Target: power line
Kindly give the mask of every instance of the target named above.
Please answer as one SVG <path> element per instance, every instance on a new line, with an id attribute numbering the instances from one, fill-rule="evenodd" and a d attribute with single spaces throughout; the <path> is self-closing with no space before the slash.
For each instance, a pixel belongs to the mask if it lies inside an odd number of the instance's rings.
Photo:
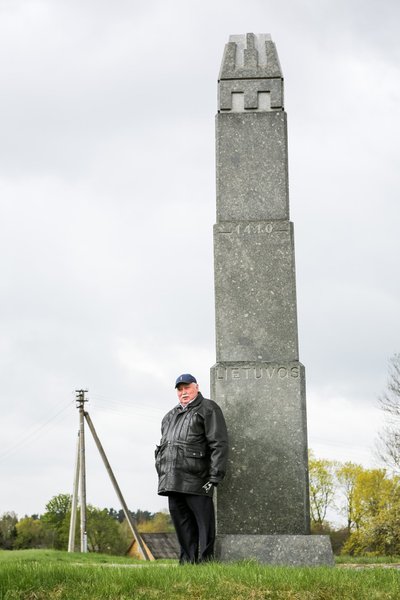
<path id="1" fill-rule="evenodd" d="M 96 400 L 96 404 L 97 412 L 103 412 L 112 413 L 116 415 L 125 416 L 129 414 L 147 420 L 152 420 L 157 418 L 165 412 L 162 409 L 142 403 L 136 402 L 133 404 L 119 400 L 109 400 L 106 396 L 99 394 L 92 394 L 92 398 Z M 0 463 L 2 463 L 11 456 L 15 454 L 21 449 L 33 442 L 42 436 L 70 407 L 74 401 L 72 400 L 62 406 L 58 411 L 54 413 L 47 419 L 35 427 L 24 434 L 12 444 L 0 453 Z"/>
<path id="2" fill-rule="evenodd" d="M 91 397 L 95 399 L 99 403 L 109 403 L 121 405 L 130 408 L 140 407 L 153 409 L 155 407 L 147 402 L 142 402 L 135 400 L 134 402 L 130 401 L 123 400 L 117 399 L 110 399 L 109 397 L 98 394 L 91 394 Z"/>
<path id="3" fill-rule="evenodd" d="M 141 418 L 148 419 L 158 418 L 164 411 L 153 406 L 135 402 L 134 405 L 128 403 L 120 400 L 111 400 L 99 394 L 93 394 L 92 398 L 96 399 L 97 408 L 101 408 L 101 411 L 108 412 L 121 416 L 129 414 L 136 415 L 140 415 Z M 62 405 L 61 409 L 54 413 L 46 420 L 24 434 L 12 444 L 0 453 L 0 462 L 11 456 L 27 445 L 38 439 L 50 426 L 56 422 L 63 413 L 72 405 L 74 400 Z"/>
<path id="4" fill-rule="evenodd" d="M 0 455 L 0 463 L 6 458 L 18 451 L 21 448 L 33 441 L 37 439 L 43 431 L 56 421 L 71 405 L 73 401 L 69 401 L 68 404 L 64 405 L 61 409 L 54 414 L 45 421 L 24 435 L 12 445 L 4 450 Z"/>
<path id="5" fill-rule="evenodd" d="M 92 399 L 96 401 L 95 408 L 105 412 L 111 412 L 116 414 L 125 415 L 129 414 L 135 416 L 140 416 L 141 418 L 158 419 L 165 413 L 165 410 L 154 406 L 150 406 L 147 404 L 143 404 L 135 402 L 135 404 L 129 404 L 123 401 L 104 399 L 104 397 L 99 397 L 94 394 L 91 394 Z"/>

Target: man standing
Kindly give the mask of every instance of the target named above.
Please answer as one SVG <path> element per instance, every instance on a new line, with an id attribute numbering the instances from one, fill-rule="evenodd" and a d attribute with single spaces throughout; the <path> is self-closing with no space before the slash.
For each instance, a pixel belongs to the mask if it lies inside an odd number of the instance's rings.
<path id="1" fill-rule="evenodd" d="M 190 374 L 182 374 L 177 379 L 175 385 L 177 392 L 179 404 L 167 413 L 162 421 L 160 445 L 156 449 L 156 467 L 159 478 L 158 494 L 168 496 L 170 512 L 181 548 L 180 563 L 196 563 L 212 559 L 215 539 L 215 521 L 213 499 L 213 489 L 225 476 L 228 448 L 228 441 L 226 425 L 221 409 L 214 401 L 204 398 L 200 392 L 196 379 Z"/>

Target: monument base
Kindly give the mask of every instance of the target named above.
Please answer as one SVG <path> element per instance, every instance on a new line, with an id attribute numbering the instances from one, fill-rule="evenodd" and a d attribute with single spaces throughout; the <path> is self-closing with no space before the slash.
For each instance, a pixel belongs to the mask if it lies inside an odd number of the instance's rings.
<path id="1" fill-rule="evenodd" d="M 334 566 L 333 554 L 329 536 L 323 535 L 268 535 L 222 534 L 217 536 L 216 540 L 215 555 L 218 560 L 225 562 L 243 560 L 255 560 L 265 564 L 287 566 Z"/>

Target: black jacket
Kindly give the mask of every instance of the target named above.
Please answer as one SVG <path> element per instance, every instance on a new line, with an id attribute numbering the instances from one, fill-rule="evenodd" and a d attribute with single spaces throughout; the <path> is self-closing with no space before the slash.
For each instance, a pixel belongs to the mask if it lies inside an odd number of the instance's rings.
<path id="1" fill-rule="evenodd" d="M 162 436 L 160 445 L 155 448 L 156 466 L 159 478 L 158 494 L 167 495 L 171 492 L 200 495 L 208 495 L 201 487 L 208 481 L 217 484 L 222 480 L 225 474 L 228 449 L 228 439 L 225 421 L 220 407 L 213 401 L 205 398 L 199 392 L 197 397 L 183 411 L 180 404 L 168 412 L 163 419 L 161 429 Z"/>

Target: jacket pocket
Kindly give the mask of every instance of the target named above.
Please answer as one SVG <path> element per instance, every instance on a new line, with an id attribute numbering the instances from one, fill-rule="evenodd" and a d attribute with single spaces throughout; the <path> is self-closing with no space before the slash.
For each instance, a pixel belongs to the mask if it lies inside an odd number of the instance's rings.
<path id="1" fill-rule="evenodd" d="M 162 450 L 162 446 L 156 445 L 155 452 L 155 465 L 158 475 L 161 475 L 163 470 L 162 466 L 165 461 L 162 461 L 162 454 L 163 454 Z"/>
<path id="2" fill-rule="evenodd" d="M 197 474 L 204 473 L 202 472 L 207 471 L 207 466 L 208 462 L 205 449 L 194 446 L 188 446 L 184 448 L 184 462 L 185 470 L 190 473 Z"/>

